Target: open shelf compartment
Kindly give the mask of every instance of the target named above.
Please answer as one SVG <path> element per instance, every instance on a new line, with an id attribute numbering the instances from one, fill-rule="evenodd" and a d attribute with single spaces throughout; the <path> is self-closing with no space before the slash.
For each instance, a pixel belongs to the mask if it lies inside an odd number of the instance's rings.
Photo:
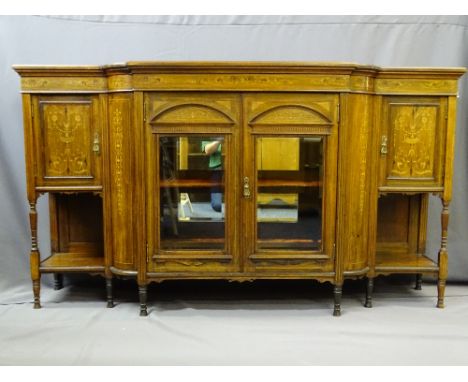
<path id="1" fill-rule="evenodd" d="M 377 273 L 383 273 L 387 272 L 392 273 L 437 273 L 439 269 L 438 264 L 426 256 L 421 254 L 413 253 L 406 253 L 402 252 L 400 253 L 381 251 L 382 252 L 377 252 L 375 268 Z"/>
<path id="2" fill-rule="evenodd" d="M 103 209 L 101 195 L 85 192 L 71 194 L 49 193 L 49 200 L 51 235 L 51 256 L 41 261 L 40 268 L 41 272 L 90 272 L 103 273 L 105 268 L 104 262 L 103 239 Z"/>
<path id="3" fill-rule="evenodd" d="M 375 268 L 377 274 L 408 273 L 422 273 L 437 274 L 439 268 L 438 263 L 425 255 L 427 210 L 428 204 L 428 194 L 409 195 L 401 194 L 380 195 L 378 210 L 378 222 L 377 245 Z"/>

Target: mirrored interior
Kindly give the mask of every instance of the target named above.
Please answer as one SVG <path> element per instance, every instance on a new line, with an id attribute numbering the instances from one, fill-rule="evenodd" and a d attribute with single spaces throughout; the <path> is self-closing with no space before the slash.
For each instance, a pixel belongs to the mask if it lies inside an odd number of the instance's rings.
<path id="1" fill-rule="evenodd" d="M 287 249 L 320 250 L 322 241 L 322 207 L 323 149 L 323 139 L 319 137 L 262 137 L 256 139 L 255 145 L 256 155 L 257 183 L 257 249 Z"/>
<path id="2" fill-rule="evenodd" d="M 193 136 L 174 136 L 160 137 L 159 143 L 160 199 L 160 231 L 161 249 L 223 249 L 225 245 L 225 142 L 224 137 L 206 136 Z"/>

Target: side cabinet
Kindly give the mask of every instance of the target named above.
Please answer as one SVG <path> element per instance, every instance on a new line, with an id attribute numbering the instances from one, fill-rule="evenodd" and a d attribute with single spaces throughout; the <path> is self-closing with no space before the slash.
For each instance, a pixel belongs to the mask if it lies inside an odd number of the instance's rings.
<path id="1" fill-rule="evenodd" d="M 32 245 L 30 255 L 35 307 L 40 308 L 40 279 L 42 273 L 53 273 L 55 281 L 55 289 L 60 289 L 63 284 L 63 274 L 78 272 L 96 274 L 105 277 L 109 296 L 111 295 L 111 274 L 106 265 L 106 249 L 105 242 L 110 236 L 108 229 L 110 221 L 104 217 L 103 157 L 106 140 L 105 132 L 106 120 L 105 96 L 98 94 L 50 94 L 46 91 L 23 95 L 27 176 L 27 187 L 30 210 L 30 221 L 32 236 Z M 41 257 L 37 243 L 37 216 L 36 207 L 37 197 L 48 192 L 49 200 L 51 247 L 51 255 Z M 112 297 L 108 297 L 109 307 L 113 304 Z"/>
<path id="2" fill-rule="evenodd" d="M 379 155 L 378 208 L 377 231 L 374 275 L 387 275 L 397 273 L 416 274 L 416 289 L 421 289 L 422 274 L 426 274 L 438 277 L 438 307 L 444 307 L 444 292 L 448 269 L 447 233 L 452 184 L 452 174 L 454 150 L 454 132 L 456 114 L 455 107 L 456 100 L 454 96 L 434 95 L 419 95 L 388 95 L 381 98 L 380 116 Z M 430 193 L 439 196 L 442 202 L 441 227 L 441 247 L 437 257 L 426 253 L 426 235 L 428 200 Z M 435 89 L 443 83 L 437 80 L 427 81 Z M 407 86 L 413 86 L 412 92 L 422 92 L 409 81 Z"/>

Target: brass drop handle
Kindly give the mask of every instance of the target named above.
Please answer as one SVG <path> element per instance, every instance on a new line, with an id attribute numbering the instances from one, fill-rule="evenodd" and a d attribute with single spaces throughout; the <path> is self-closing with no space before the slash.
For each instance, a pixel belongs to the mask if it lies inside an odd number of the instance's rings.
<path id="1" fill-rule="evenodd" d="M 99 135 L 96 133 L 94 137 L 93 144 L 93 146 L 92 151 L 97 155 L 101 154 L 100 153 L 100 144 Z"/>
<path id="2" fill-rule="evenodd" d="M 251 195 L 250 190 L 249 178 L 248 177 L 244 177 L 243 192 L 243 196 L 246 198 L 250 198 Z"/>
<path id="3" fill-rule="evenodd" d="M 382 155 L 386 155 L 388 152 L 387 141 L 387 136 L 383 135 L 381 139 L 381 145 L 380 152 Z"/>

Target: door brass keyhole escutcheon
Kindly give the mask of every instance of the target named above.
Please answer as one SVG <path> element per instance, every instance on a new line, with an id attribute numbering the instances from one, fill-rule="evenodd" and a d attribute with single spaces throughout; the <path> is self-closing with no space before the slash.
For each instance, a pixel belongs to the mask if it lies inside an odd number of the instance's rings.
<path id="1" fill-rule="evenodd" d="M 251 195 L 250 190 L 249 178 L 248 177 L 244 177 L 243 192 L 243 196 L 246 198 L 250 198 Z"/>
<path id="2" fill-rule="evenodd" d="M 387 136 L 383 135 L 381 139 L 381 149 L 380 151 L 382 155 L 386 155 L 388 153 L 387 142 L 388 141 Z"/>
<path id="3" fill-rule="evenodd" d="M 100 153 L 100 145 L 99 136 L 100 135 L 96 134 L 93 141 L 93 147 L 92 151 L 97 155 L 101 154 Z"/>

